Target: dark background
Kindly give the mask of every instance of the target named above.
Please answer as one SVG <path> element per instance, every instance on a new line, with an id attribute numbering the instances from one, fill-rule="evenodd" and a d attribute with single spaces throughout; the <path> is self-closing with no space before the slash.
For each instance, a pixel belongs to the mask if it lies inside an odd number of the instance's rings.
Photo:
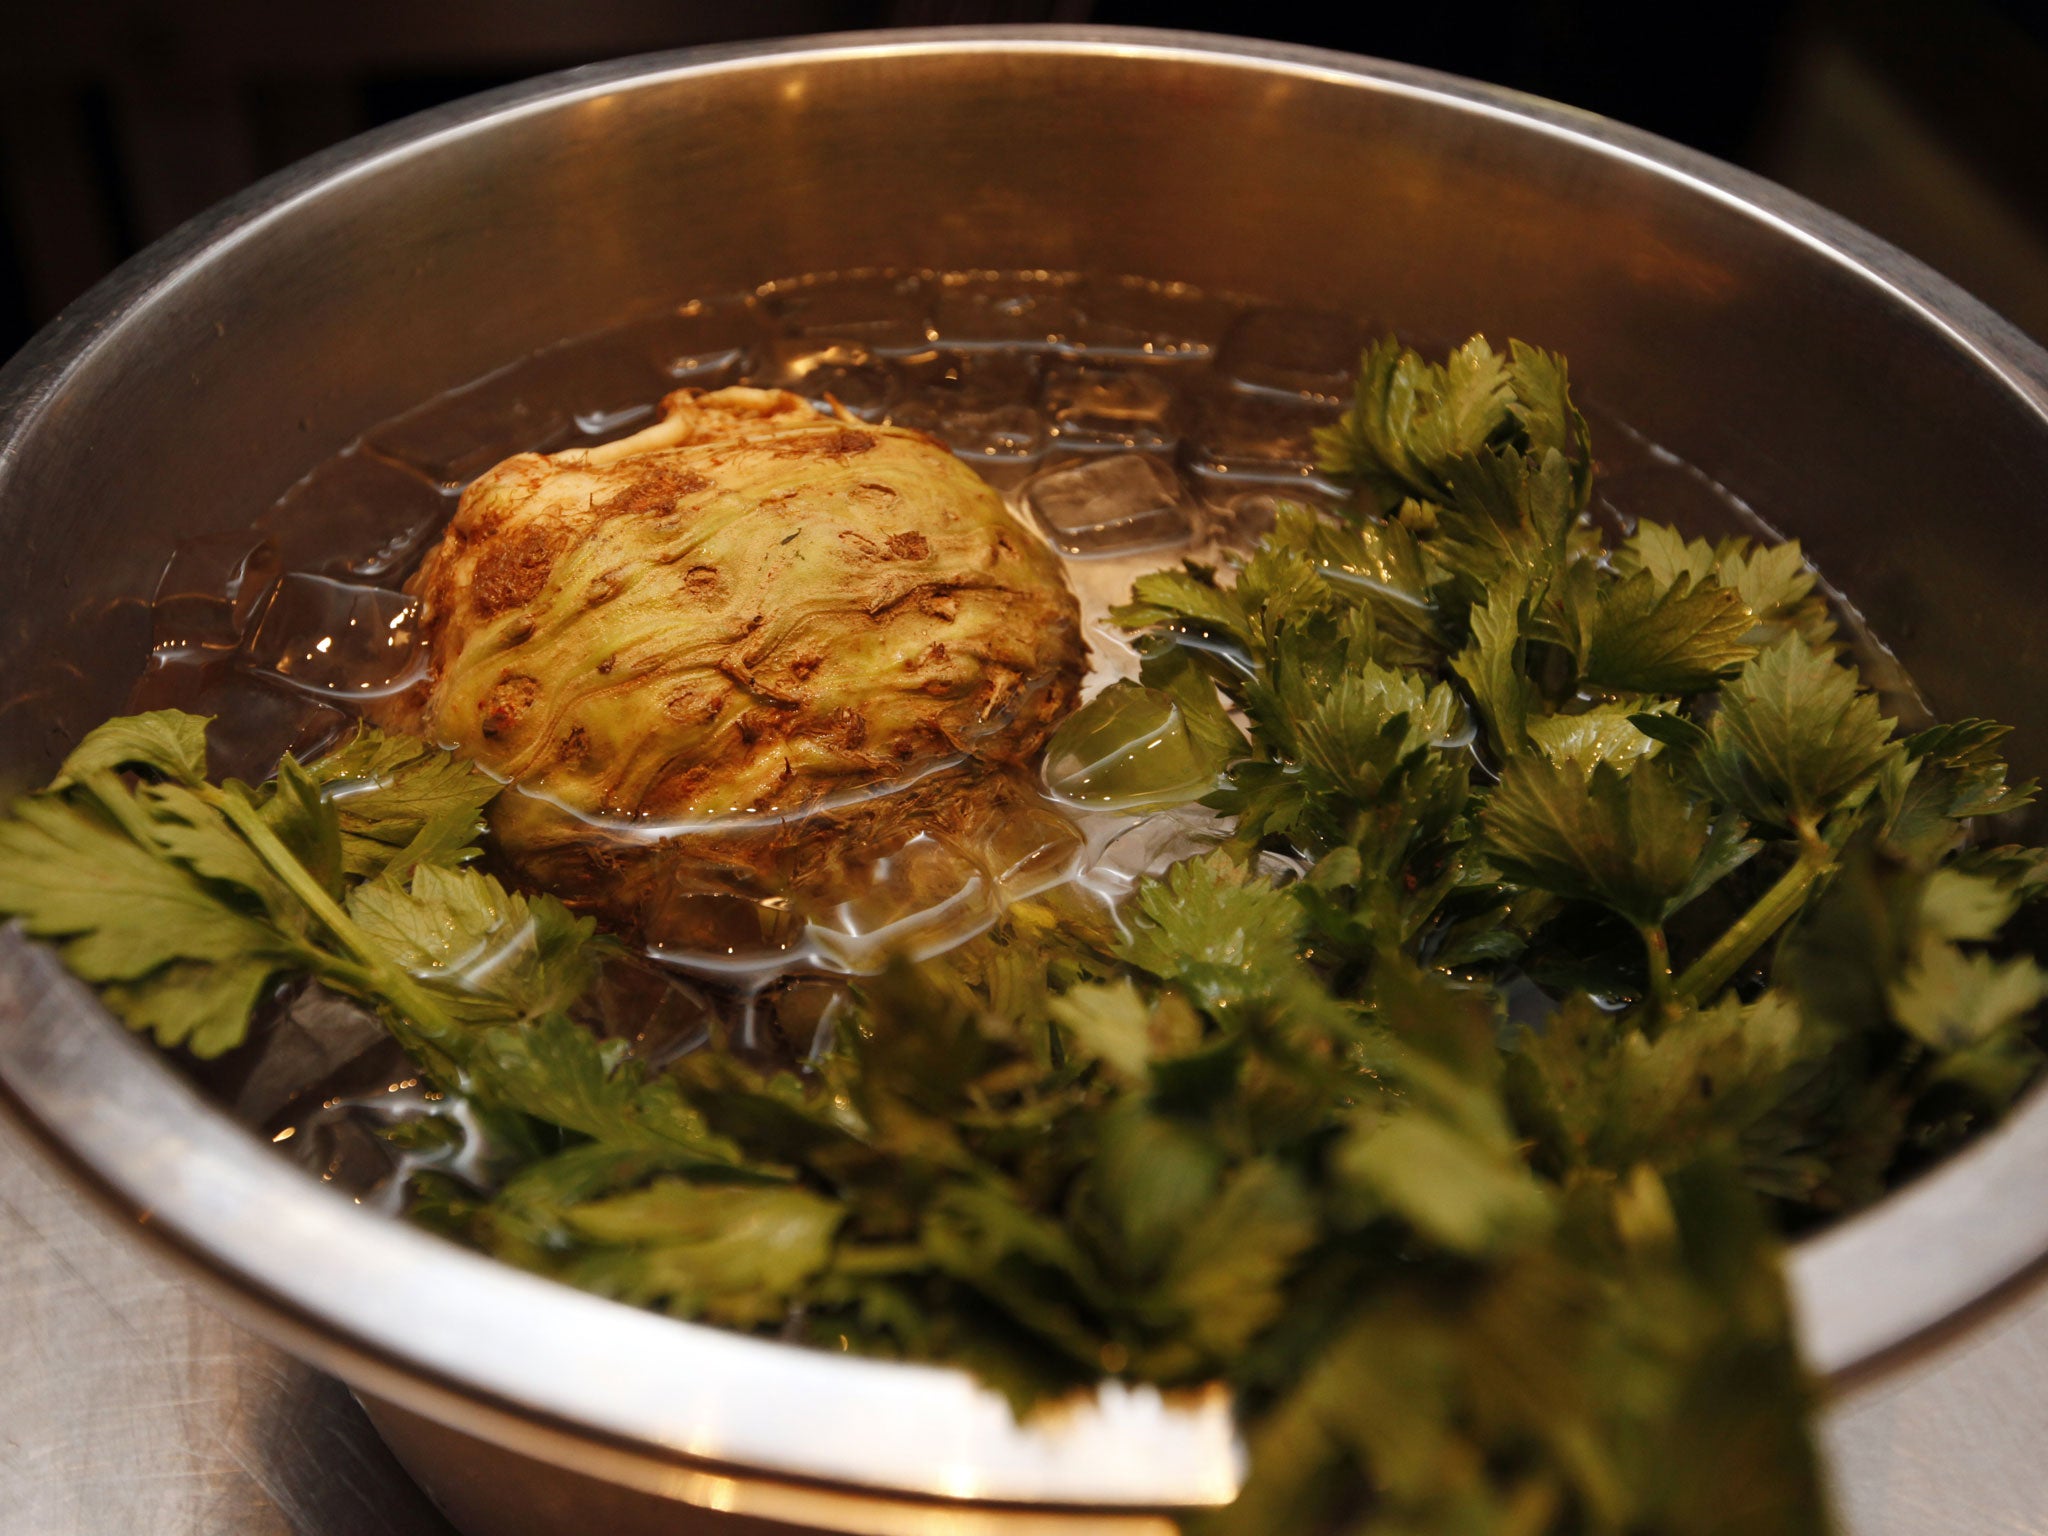
<path id="1" fill-rule="evenodd" d="M 1455 3 L 1227 4 L 1209 0 L 723 0 L 211 0 L 13 0 L 20 14 L 0 21 L 0 349 L 5 354 L 121 260 L 196 212 L 257 178 L 351 134 L 460 95 L 578 63 L 691 44 L 878 26 L 1057 20 L 1181 27 L 1318 45 L 1412 62 L 1522 89 L 1627 121 L 1755 169 L 1862 223 L 1942 270 L 2040 338 L 2048 331 L 2048 0 L 1729 0 L 1703 7 L 1629 0 L 1459 0 Z"/>

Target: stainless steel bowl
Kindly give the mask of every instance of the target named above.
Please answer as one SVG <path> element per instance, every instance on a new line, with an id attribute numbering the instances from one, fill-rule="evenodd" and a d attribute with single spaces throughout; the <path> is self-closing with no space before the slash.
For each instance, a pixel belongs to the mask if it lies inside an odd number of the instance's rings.
<path id="1" fill-rule="evenodd" d="M 145 598 L 175 539 L 243 524 L 309 467 L 378 419 L 553 341 L 775 274 L 860 266 L 1047 267 L 1142 274 L 1360 313 L 1422 335 L 1515 334 L 1567 352 L 1585 389 L 1805 542 L 1942 709 L 2008 719 L 2021 768 L 2048 765 L 2048 712 L 2031 669 L 2048 648 L 2048 606 L 2037 601 L 2048 468 L 2048 356 L 1935 274 L 1812 206 L 1729 167 L 1574 111 L 1423 72 L 1328 54 L 1170 34 L 1002 29 L 884 35 L 699 52 L 577 71 L 466 102 L 355 141 L 254 188 L 146 252 L 46 329 L 0 379 L 0 786 L 35 782 L 83 729 L 117 708 L 146 646 Z M 539 1281 L 362 1211 L 273 1158 L 117 1025 L 38 948 L 0 934 L 0 1077 L 8 1102 L 122 1218 L 184 1255 L 240 1317 L 356 1386 L 412 1468 L 471 1531 L 1166 1532 L 1160 1511 L 1227 1498 L 1237 1471 L 1225 1404 L 1125 1393 L 1029 1430 L 960 1375 L 813 1353 L 664 1320 Z M 2006 1127 L 1885 1204 L 1798 1248 L 1791 1268 L 1807 1358 L 1833 1382 L 1874 1371 L 2018 1285 L 2048 1248 L 2048 1101 L 2037 1092 Z"/>

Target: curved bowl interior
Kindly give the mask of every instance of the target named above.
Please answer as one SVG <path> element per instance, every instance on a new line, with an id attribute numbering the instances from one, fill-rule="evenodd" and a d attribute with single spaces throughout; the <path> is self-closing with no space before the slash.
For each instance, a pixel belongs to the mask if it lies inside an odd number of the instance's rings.
<path id="1" fill-rule="evenodd" d="M 2048 464 L 2048 368 L 2032 345 L 1926 270 L 1772 187 L 1624 129 L 1481 87 L 1337 56 L 1157 34 L 953 32 L 684 55 L 576 72 L 405 123 L 285 173 L 148 251 L 40 336 L 0 380 L 0 785 L 36 782 L 82 731 L 118 707 L 147 647 L 147 594 L 176 539 L 245 524 L 299 476 L 373 422 L 550 343 L 773 276 L 851 267 L 1050 268 L 1138 274 L 1358 314 L 1424 339 L 1519 336 L 1567 353 L 1583 389 L 1794 535 L 1896 649 L 1938 710 L 2005 718 L 2022 769 L 2048 764 L 2048 716 L 2032 671 L 2048 650 L 2048 607 L 2037 600 Z M 27 944 L 0 938 L 0 1083 L 101 1190 L 166 1234 L 276 1335 L 390 1400 L 507 1443 L 595 1439 L 684 1461 L 939 1497 L 1141 1508 L 1227 1498 L 1235 1467 L 1225 1406 L 1116 1393 L 1069 1423 L 1020 1432 L 995 1400 L 952 1373 L 814 1355 L 642 1315 L 494 1265 L 351 1207 L 260 1152 Z M 1827 1373 L 1863 1365 L 2011 1280 L 2048 1249 L 2048 1103 L 2036 1095 L 2006 1129 L 1884 1207 L 1801 1249 L 1793 1273 L 1809 1357 Z"/>

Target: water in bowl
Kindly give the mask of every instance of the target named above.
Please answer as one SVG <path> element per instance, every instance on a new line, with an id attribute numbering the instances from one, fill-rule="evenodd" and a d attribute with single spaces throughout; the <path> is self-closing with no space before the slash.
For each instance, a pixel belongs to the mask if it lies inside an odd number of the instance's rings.
<path id="1" fill-rule="evenodd" d="M 927 432 L 980 472 L 1063 557 L 1089 640 L 1088 694 L 1136 672 L 1137 654 L 1107 616 L 1139 575 L 1191 557 L 1216 562 L 1252 545 L 1285 503 L 1332 507 L 1342 492 L 1316 472 L 1313 432 L 1340 416 L 1367 328 L 1356 318 L 1205 293 L 1181 284 L 1047 272 L 855 272 L 777 281 L 559 344 L 375 426 L 295 484 L 243 534 L 212 535 L 180 547 L 157 589 L 151 661 L 131 704 L 210 713 L 217 771 L 258 779 L 287 751 L 311 755 L 349 730 L 357 703 L 408 685 L 422 662 L 405 581 L 452 514 L 464 485 L 507 455 L 605 442 L 645 424 L 669 390 L 740 383 L 788 389 L 820 406 Z M 1019 900 L 1059 902 L 1110 917 L 1140 881 L 1228 832 L 1185 783 L 1104 791 L 1124 745 L 1099 733 L 1068 794 L 1011 788 L 1003 815 L 958 836 L 887 824 L 810 897 L 688 886 L 634 961 L 614 966 L 583 1007 L 585 1022 L 655 1068 L 713 1042 L 798 1068 L 828 1047 L 846 981 L 898 953 L 930 956 L 984 931 Z M 431 1166 L 481 1181 L 483 1140 L 453 1105 L 423 1086 L 375 1021 L 346 999 L 297 983 L 273 997 L 243 1050 L 202 1070 L 207 1085 L 278 1146 L 359 1198 L 395 1208 L 412 1170 Z M 1700 535 L 1776 536 L 1741 500 L 1598 405 L 1587 402 L 1602 472 L 1594 514 L 1616 534 L 1651 516 Z M 1844 609 L 1862 666 L 1909 725 L 1924 714 L 1908 680 Z M 1173 725 L 1137 710 L 1129 728 L 1149 742 Z"/>

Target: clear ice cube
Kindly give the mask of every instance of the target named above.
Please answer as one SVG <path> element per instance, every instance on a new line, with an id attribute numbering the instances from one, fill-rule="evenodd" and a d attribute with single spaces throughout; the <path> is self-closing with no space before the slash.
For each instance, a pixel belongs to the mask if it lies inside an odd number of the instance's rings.
<path id="1" fill-rule="evenodd" d="M 636 957 L 622 956 L 605 962 L 597 981 L 572 1010 L 573 1016 L 605 1038 L 625 1041 L 629 1055 L 656 1070 L 709 1042 L 717 1013 L 706 994 L 668 969 Z"/>
<path id="2" fill-rule="evenodd" d="M 865 420 L 878 421 L 887 416 L 901 389 L 900 375 L 863 345 L 845 342 L 822 344 L 808 339 L 784 339 L 768 342 L 758 371 L 747 381 L 760 387 L 785 389 L 800 395 L 823 411 L 836 406 Z"/>
<path id="3" fill-rule="evenodd" d="M 934 434 L 965 459 L 1027 460 L 1042 453 L 1047 436 L 1043 418 L 1029 404 L 952 411 L 940 422 Z"/>
<path id="4" fill-rule="evenodd" d="M 290 569 L 375 580 L 406 573 L 440 532 L 454 508 L 455 498 L 421 473 L 358 444 L 318 467 L 284 494 L 257 522 L 277 540 L 283 564 Z"/>
<path id="5" fill-rule="evenodd" d="M 1335 422 L 1343 413 L 1338 405 L 1304 397 L 1220 388 L 1211 392 L 1202 402 L 1189 437 L 1188 463 L 1191 471 L 1203 476 L 1286 482 L 1314 475 L 1316 468 L 1315 430 Z"/>
<path id="6" fill-rule="evenodd" d="M 660 364 L 660 352 L 643 337 L 609 336 L 551 347 L 376 428 L 367 436 L 371 448 L 446 487 L 458 487 L 516 452 L 554 450 L 582 437 L 607 437 L 653 416 L 660 398 L 677 383 L 675 375 Z"/>
<path id="7" fill-rule="evenodd" d="M 525 399 L 557 401 L 568 413 L 577 432 L 587 437 L 606 438 L 654 418 L 660 398 L 675 386 L 673 380 L 638 348 L 614 336 L 559 345 L 537 354 L 514 371 Z"/>
<path id="8" fill-rule="evenodd" d="M 567 444 L 576 433 L 571 411 L 535 382 L 546 378 L 545 366 L 536 374 L 528 372 L 529 359 L 444 395 L 373 429 L 365 439 L 376 452 L 413 468 L 437 484 L 456 489 L 513 454 L 528 451 L 548 452 Z"/>
<path id="9" fill-rule="evenodd" d="M 1347 400 L 1366 340 L 1365 329 L 1350 317 L 1331 312 L 1288 308 L 1255 308 L 1239 316 L 1225 333 L 1216 359 L 1217 372 L 1244 389 L 1287 395 L 1304 395 L 1331 402 Z"/>
<path id="10" fill-rule="evenodd" d="M 1178 436 L 1176 390 L 1158 370 L 1136 367 L 1067 366 L 1053 369 L 1045 380 L 1043 402 L 1052 435 L 1062 443 L 1156 449 L 1171 448 Z"/>
<path id="11" fill-rule="evenodd" d="M 276 540 L 260 529 L 242 529 L 206 534 L 180 541 L 160 577 L 152 602 L 152 644 L 155 649 L 186 646 L 231 648 L 238 643 L 253 613 L 280 573 L 282 564 Z"/>
<path id="12" fill-rule="evenodd" d="M 651 958 L 682 972 L 745 987 L 762 985 L 804 961 L 805 922 L 784 897 L 763 898 L 680 885 L 649 900 L 639 914 L 639 925 Z"/>
<path id="13" fill-rule="evenodd" d="M 233 1095 L 233 1110 L 247 1123 L 268 1126 L 293 1102 L 304 1098 L 310 1085 L 320 1085 L 370 1052 L 386 1048 L 391 1040 L 375 1012 L 353 999 L 341 996 L 313 982 L 298 987 L 259 1038 L 251 1041 L 257 1057 Z"/>
<path id="14" fill-rule="evenodd" d="M 374 1114 L 359 1112 L 352 1106 L 337 1106 L 294 1128 L 286 1150 L 317 1178 L 357 1197 L 358 1202 L 371 1199 L 391 1184 L 401 1170 L 401 1150 L 383 1134 L 386 1122 Z"/>
<path id="15" fill-rule="evenodd" d="M 758 296 L 759 311 L 770 327 L 783 335 L 819 341 L 855 342 L 877 356 L 919 353 L 928 350 L 936 334 L 928 312 L 929 299 L 923 277 L 879 272 L 855 272 L 770 286 Z"/>
<path id="16" fill-rule="evenodd" d="M 394 1049 L 390 1054 L 373 1049 L 339 1076 L 359 1075 L 358 1066 L 386 1062 L 383 1078 L 353 1093 L 343 1090 L 325 1099 L 272 1138 L 284 1151 L 322 1179 L 355 1196 L 356 1202 L 394 1215 L 401 1211 L 411 1173 L 424 1168 L 442 1168 L 472 1184 L 489 1176 L 489 1145 L 467 1102 L 445 1098 L 419 1080 L 418 1068 Z"/>
<path id="17" fill-rule="evenodd" d="M 419 678 L 424 659 L 419 646 L 417 601 L 402 592 L 293 571 L 282 577 L 243 649 L 244 664 L 308 693 L 337 698 L 372 698 L 401 690 Z"/>
<path id="18" fill-rule="evenodd" d="M 1198 805 L 1187 805 L 1131 819 L 1121 815 L 1100 817 L 1091 830 L 1096 851 L 1076 883 L 1115 907 L 1143 880 L 1157 875 L 1173 863 L 1210 852 L 1228 837 L 1232 821 Z"/>
<path id="19" fill-rule="evenodd" d="M 1007 273 L 983 272 L 948 274 L 941 281 L 934 307 L 934 331 L 944 345 L 955 348 L 1058 347 L 1071 341 L 1076 323 L 1069 280 L 1060 274 L 1043 271 Z"/>
<path id="20" fill-rule="evenodd" d="M 1206 504 L 1208 536 L 1220 544 L 1247 550 L 1274 527 L 1280 508 L 1291 505 L 1319 509 L 1334 508 L 1339 502 L 1319 480 L 1305 479 L 1298 483 L 1246 485 L 1228 476 L 1201 476 L 1198 471 L 1193 479 Z"/>
<path id="21" fill-rule="evenodd" d="M 1083 835 L 1071 820 L 1046 806 L 1027 806 L 995 819 L 983 832 L 976 851 L 991 871 L 1006 900 L 1018 900 L 1059 883 L 1071 875 L 1084 848 Z"/>
<path id="22" fill-rule="evenodd" d="M 7 614 L 10 638 L 5 690 L 0 692 L 0 742 L 5 742 L 18 774 L 39 780 L 54 772 L 66 753 L 89 731 L 122 710 L 122 683 L 147 664 L 151 654 L 152 606 L 144 597 L 124 597 L 71 602 L 32 627 L 25 611 Z M 54 589 L 40 596 L 55 602 L 61 595 Z"/>
<path id="23" fill-rule="evenodd" d="M 758 1043 L 768 1046 L 779 1060 L 793 1064 L 820 1060 L 832 1050 L 839 1024 L 849 1011 L 849 998 L 845 982 L 824 977 L 804 977 L 785 982 L 757 1001 L 752 1019 Z"/>
<path id="24" fill-rule="evenodd" d="M 955 845 L 926 833 L 918 833 L 889 848 L 868 851 L 852 860 L 843 886 L 810 907 L 809 941 L 817 957 L 828 966 L 858 975 L 882 970 L 893 957 L 921 960 L 949 949 L 988 926 L 998 911 L 994 883 L 981 864 Z"/>
<path id="25" fill-rule="evenodd" d="M 1076 298 L 1081 317 L 1074 336 L 1077 347 L 1091 354 L 1140 358 L 1158 362 L 1190 362 L 1210 359 L 1234 313 L 1234 307 L 1185 284 L 1127 278 L 1087 281 Z"/>
<path id="26" fill-rule="evenodd" d="M 1757 526 L 1752 513 L 1735 495 L 1700 469 L 1594 404 L 1590 406 L 1593 440 L 1599 444 L 1600 469 L 1592 511 L 1611 536 L 1624 539 L 1633 533 L 1643 517 L 1665 522 L 1711 540 L 1728 532 L 1754 534 Z"/>
<path id="27" fill-rule="evenodd" d="M 285 751 L 305 760 L 336 740 L 352 724 L 352 717 L 325 700 L 270 683 L 240 667 L 237 653 L 195 648 L 168 648 L 153 654 L 127 705 L 131 712 L 173 708 L 213 717 L 207 732 L 209 767 L 214 778 L 236 777 L 254 783 L 270 776 Z"/>
<path id="28" fill-rule="evenodd" d="M 652 364 L 671 387 L 717 388 L 735 382 L 753 363 L 763 338 L 762 324 L 750 306 L 741 303 L 693 301 L 672 312 L 623 327 L 617 339 Z"/>
<path id="29" fill-rule="evenodd" d="M 891 423 L 930 434 L 985 472 L 1010 470 L 1040 456 L 1047 438 L 1043 418 L 1032 403 L 1038 388 L 1036 359 L 1002 354 L 945 353 L 937 356 L 888 415 Z"/>
<path id="30" fill-rule="evenodd" d="M 1123 554 L 1180 544 L 1190 536 L 1190 519 L 1181 486 L 1169 467 L 1153 457 L 1134 452 L 1091 456 L 1062 464 L 1035 477 L 1025 486 L 1025 502 L 1061 550 L 1076 556 Z"/>

